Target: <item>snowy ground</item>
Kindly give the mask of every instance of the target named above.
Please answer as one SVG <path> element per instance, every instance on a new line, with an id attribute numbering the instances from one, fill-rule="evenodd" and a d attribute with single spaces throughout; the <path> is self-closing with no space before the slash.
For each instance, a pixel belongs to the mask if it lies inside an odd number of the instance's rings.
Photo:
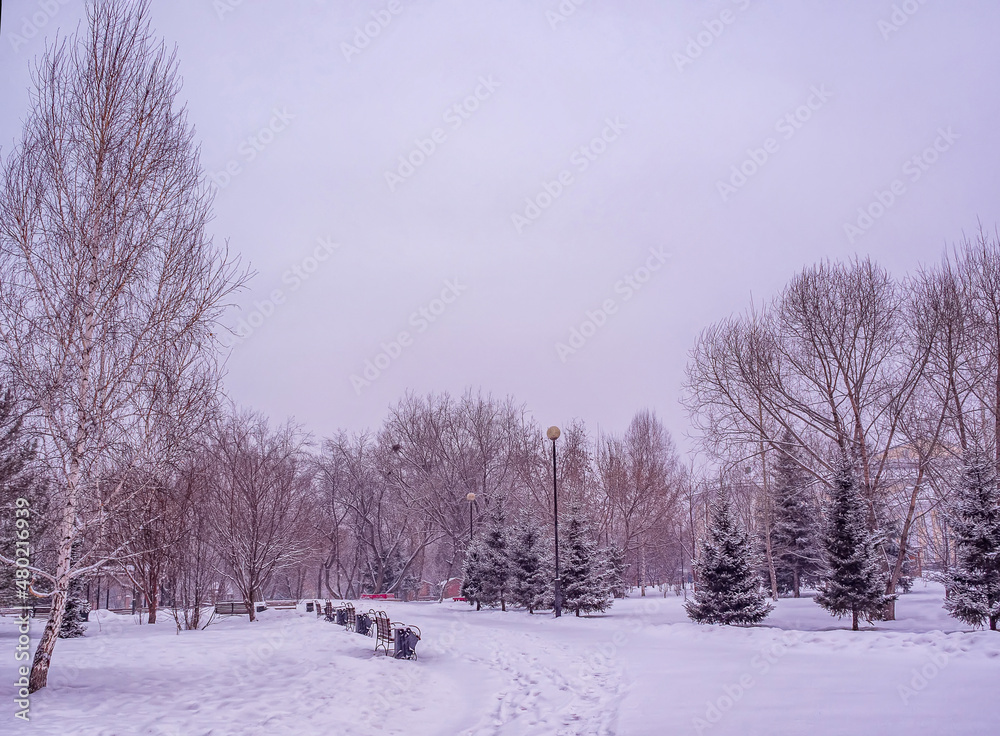
<path id="1" fill-rule="evenodd" d="M 899 620 L 855 633 L 807 599 L 782 599 L 765 626 L 750 629 L 697 626 L 686 621 L 679 597 L 619 600 L 607 616 L 590 618 L 530 616 L 522 612 L 474 611 L 464 604 L 388 603 L 381 605 L 392 618 L 419 625 L 424 633 L 417 661 L 396 661 L 372 654 L 373 641 L 303 613 L 273 611 L 251 626 L 244 617 L 229 618 L 201 632 L 177 632 L 171 623 L 138 627 L 131 618 L 102 613 L 83 639 L 59 641 L 48 688 L 32 697 L 30 726 L 12 720 L 14 624 L 0 618 L 0 667 L 3 733 L 76 735 L 146 734 L 167 736 L 390 734 L 423 735 L 672 734 L 853 734 L 1000 734 L 1000 699 L 995 696 L 1000 670 L 1000 633 L 965 630 L 941 610 L 941 588 L 919 582 L 897 605 Z"/>

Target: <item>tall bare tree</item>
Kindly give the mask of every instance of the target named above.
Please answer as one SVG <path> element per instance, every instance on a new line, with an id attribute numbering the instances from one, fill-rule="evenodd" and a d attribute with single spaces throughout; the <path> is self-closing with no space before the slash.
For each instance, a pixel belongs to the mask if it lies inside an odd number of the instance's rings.
<path id="1" fill-rule="evenodd" d="M 209 493 L 210 521 L 218 555 L 223 564 L 222 572 L 233 584 L 247 606 L 251 622 L 256 619 L 254 604 L 262 599 L 265 591 L 276 575 L 307 559 L 313 548 L 311 530 L 306 517 L 310 508 L 313 465 L 305 455 L 305 439 L 296 427 L 287 424 L 272 430 L 264 416 L 248 412 L 235 412 L 221 421 L 212 446 L 212 485 Z"/>
<path id="2" fill-rule="evenodd" d="M 149 1 L 99 0 L 88 5 L 83 31 L 49 47 L 34 69 L 32 100 L 21 139 L 4 162 L 0 198 L 0 346 L 7 369 L 33 410 L 29 422 L 54 482 L 53 512 L 57 514 L 55 569 L 31 571 L 50 586 L 51 614 L 35 653 L 29 689 L 44 687 L 71 580 L 107 564 L 119 550 L 84 550 L 78 561 L 70 553 L 96 508 L 111 514 L 128 487 L 101 490 L 105 503 L 97 504 L 98 478 L 127 467 L 156 461 L 147 430 L 167 411 L 183 429 L 185 411 L 198 411 L 212 402 L 217 379 L 215 326 L 225 299 L 245 278 L 205 233 L 211 202 L 184 109 L 175 103 L 180 86 L 175 56 L 154 39 L 148 24 Z"/>
<path id="3" fill-rule="evenodd" d="M 644 595 L 648 580 L 649 558 L 652 547 L 663 547 L 662 541 L 654 545 L 654 540 L 664 535 L 656 533 L 666 527 L 671 531 L 676 528 L 676 517 L 680 511 L 679 501 L 681 496 L 680 465 L 671 437 L 653 411 L 645 410 L 636 413 L 623 436 L 608 435 L 601 438 L 596 454 L 597 475 L 608 507 L 609 526 L 613 531 L 611 536 L 624 552 L 634 580 Z"/>

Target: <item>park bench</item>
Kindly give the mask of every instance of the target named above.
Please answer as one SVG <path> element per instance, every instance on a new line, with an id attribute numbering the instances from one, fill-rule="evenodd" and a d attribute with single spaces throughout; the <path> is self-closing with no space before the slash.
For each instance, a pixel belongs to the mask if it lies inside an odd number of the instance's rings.
<path id="1" fill-rule="evenodd" d="M 274 601 L 267 601 L 265 605 L 276 610 L 296 610 L 299 601 L 291 600 L 276 600 Z"/>
<path id="2" fill-rule="evenodd" d="M 375 623 L 373 634 L 376 639 L 375 652 L 381 647 L 387 656 L 392 656 L 396 658 L 409 658 L 416 659 L 415 644 L 421 639 L 421 633 L 418 627 L 404 624 L 393 624 L 385 612 L 371 610 L 369 614 Z M 393 649 L 390 654 L 390 645 Z"/>
<path id="3" fill-rule="evenodd" d="M 355 632 L 361 634 L 371 636 L 374 634 L 373 623 L 371 614 L 371 610 L 369 613 L 360 613 L 355 616 Z"/>
<path id="4" fill-rule="evenodd" d="M 396 600 L 396 595 L 393 593 L 364 593 L 360 596 L 362 600 Z"/>
<path id="5" fill-rule="evenodd" d="M 247 615 L 249 611 L 245 603 L 241 601 L 227 601 L 225 602 L 217 602 L 215 605 L 215 611 L 216 615 Z"/>
<path id="6" fill-rule="evenodd" d="M 249 611 L 244 601 L 224 601 L 215 603 L 215 614 L 220 616 L 235 615 L 248 615 Z M 267 604 L 263 602 L 257 602 L 255 605 L 255 611 L 259 613 L 267 610 Z"/>
<path id="7" fill-rule="evenodd" d="M 356 616 L 353 604 L 347 603 L 341 605 L 334 609 L 331 603 L 327 603 L 327 607 L 326 620 L 343 626 L 349 630 L 356 627 Z"/>

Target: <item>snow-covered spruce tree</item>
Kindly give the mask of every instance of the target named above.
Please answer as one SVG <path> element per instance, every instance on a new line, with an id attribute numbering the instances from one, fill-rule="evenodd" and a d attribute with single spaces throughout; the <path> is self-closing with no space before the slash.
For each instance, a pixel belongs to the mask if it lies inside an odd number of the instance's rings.
<path id="1" fill-rule="evenodd" d="M 993 464 L 986 452 L 980 446 L 972 446 L 964 453 L 962 470 L 951 512 L 951 522 L 954 530 L 957 562 L 947 579 L 949 595 L 944 605 L 951 615 L 965 623 L 978 627 L 988 625 L 991 630 L 996 630 L 1000 616 L 1000 499 L 997 477 Z"/>
<path id="2" fill-rule="evenodd" d="M 482 588 L 485 566 L 486 550 L 481 540 L 477 539 L 468 548 L 463 567 L 463 580 L 461 588 L 461 594 L 470 604 L 475 603 L 476 609 L 480 611 L 483 592 Z"/>
<path id="3" fill-rule="evenodd" d="M 782 441 L 787 449 L 781 454 L 774 468 L 772 546 L 779 588 L 791 592 L 795 598 L 800 597 L 801 586 L 805 583 L 815 583 L 822 564 L 821 530 L 819 509 L 810 487 L 810 480 L 791 450 L 792 438 L 786 434 Z"/>
<path id="4" fill-rule="evenodd" d="M 72 590 L 66 601 L 66 607 L 58 637 L 64 639 L 82 637 L 85 631 L 85 624 L 90 614 L 90 605 L 83 596 Z"/>
<path id="5" fill-rule="evenodd" d="M 700 558 L 695 565 L 699 584 L 693 598 L 684 605 L 688 616 L 697 623 L 739 624 L 758 624 L 773 610 L 761 591 L 762 582 L 758 574 L 749 534 L 741 528 L 734 514 L 728 495 L 722 490 L 715 501 L 706 538 L 702 545 Z"/>
<path id="6" fill-rule="evenodd" d="M 479 602 L 484 605 L 495 605 L 499 603 L 502 610 L 506 611 L 506 599 L 509 593 L 510 575 L 510 565 L 505 516 L 498 506 L 489 517 L 489 524 L 483 536 L 483 546 L 484 550 Z"/>
<path id="7" fill-rule="evenodd" d="M 540 528 L 530 517 L 525 517 L 515 528 L 510 548 L 510 569 L 511 573 L 510 598 L 513 603 L 525 607 L 530 614 L 536 610 L 553 607 L 553 576 L 550 555 L 544 545 Z"/>
<path id="8" fill-rule="evenodd" d="M 874 534 L 867 527 L 864 502 L 856 483 L 850 463 L 844 457 L 835 477 L 824 540 L 825 568 L 815 601 L 836 616 L 852 614 L 852 630 L 858 630 L 859 615 L 870 621 L 880 617 L 889 599 L 885 594 L 886 580 L 877 554 Z"/>
<path id="9" fill-rule="evenodd" d="M 600 556 L 606 587 L 613 598 L 624 598 L 626 591 L 626 562 L 624 552 L 619 546 L 613 544 L 600 549 Z"/>
<path id="10" fill-rule="evenodd" d="M 562 597 L 562 605 L 576 614 L 606 611 L 611 605 L 613 600 L 599 553 L 593 539 L 588 521 L 578 506 L 573 506 L 561 526 L 566 530 L 561 539 L 561 550 L 563 556 L 560 573 Z"/>

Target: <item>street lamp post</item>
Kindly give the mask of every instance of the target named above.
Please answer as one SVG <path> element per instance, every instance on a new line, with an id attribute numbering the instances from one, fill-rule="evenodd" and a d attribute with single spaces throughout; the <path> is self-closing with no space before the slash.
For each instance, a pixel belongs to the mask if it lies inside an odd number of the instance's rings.
<path id="1" fill-rule="evenodd" d="M 559 564 L 558 521 L 557 469 L 556 450 L 556 441 L 561 433 L 557 426 L 551 426 L 546 433 L 547 438 L 552 441 L 553 485 L 554 531 L 554 551 L 555 571 L 554 594 L 554 617 L 561 617 L 562 600 L 560 570 Z"/>
<path id="2" fill-rule="evenodd" d="M 467 494 L 466 498 L 469 503 L 469 526 L 470 548 L 473 541 L 473 503 L 476 497 L 476 493 L 471 492 Z"/>

